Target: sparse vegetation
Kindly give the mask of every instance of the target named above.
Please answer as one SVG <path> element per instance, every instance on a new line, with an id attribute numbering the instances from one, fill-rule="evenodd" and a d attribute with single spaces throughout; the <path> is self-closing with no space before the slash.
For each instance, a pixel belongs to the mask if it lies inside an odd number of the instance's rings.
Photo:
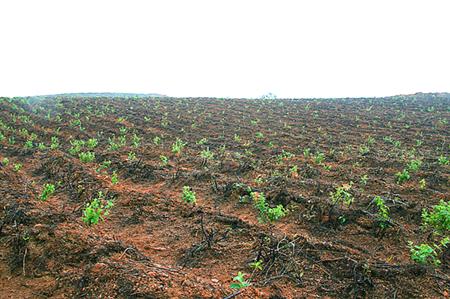
<path id="1" fill-rule="evenodd" d="M 58 96 L 26 102 L 19 99 L 0 98 L 0 199 L 1 213 L 0 230 L 4 243 L 1 265 L 37 295 L 79 297 L 195 297 L 222 298 L 226 296 L 257 298 L 275 296 L 294 297 L 301 293 L 311 297 L 374 298 L 445 297 L 445 277 L 449 276 L 449 251 L 448 128 L 449 96 L 419 95 L 369 99 L 217 99 L 132 97 L 125 98 Z"/>

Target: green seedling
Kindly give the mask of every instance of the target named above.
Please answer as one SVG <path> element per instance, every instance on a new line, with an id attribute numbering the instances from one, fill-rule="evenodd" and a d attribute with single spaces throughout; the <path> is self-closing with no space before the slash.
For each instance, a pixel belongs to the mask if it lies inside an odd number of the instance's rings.
<path id="1" fill-rule="evenodd" d="M 13 166 L 14 171 L 17 172 L 21 170 L 23 166 L 23 164 L 19 163 L 15 163 Z"/>
<path id="2" fill-rule="evenodd" d="M 87 205 L 83 212 L 82 221 L 88 225 L 97 225 L 100 220 L 104 220 L 104 217 L 109 214 L 109 210 L 113 205 L 113 201 L 109 200 L 104 203 L 105 201 L 103 193 L 100 191 L 98 194 L 97 198 L 95 198 L 89 203 Z"/>
<path id="3" fill-rule="evenodd" d="M 285 208 L 280 204 L 273 208 L 269 206 L 263 193 L 253 192 L 252 191 L 251 196 L 253 200 L 255 208 L 257 209 L 259 213 L 258 220 L 261 222 L 273 222 L 280 219 L 285 216 L 286 216 L 287 212 Z"/>
<path id="4" fill-rule="evenodd" d="M 233 280 L 236 283 L 232 283 L 230 286 L 230 288 L 235 289 L 242 289 L 247 287 L 251 285 L 246 279 L 245 281 L 244 275 L 242 272 L 238 272 L 237 276 L 234 277 Z"/>
<path id="5" fill-rule="evenodd" d="M 381 229 L 383 230 L 389 227 L 390 223 L 389 208 L 390 207 L 386 206 L 385 202 L 380 196 L 376 196 L 373 201 L 378 209 L 377 218 L 378 223 Z"/>
<path id="6" fill-rule="evenodd" d="M 422 212 L 422 223 L 424 227 L 431 227 L 434 231 L 436 233 L 441 235 L 446 233 L 450 231 L 450 201 L 445 202 L 444 200 L 441 200 L 439 204 L 432 207 L 431 211 L 424 209 Z"/>
<path id="7" fill-rule="evenodd" d="M 93 152 L 82 152 L 80 153 L 79 154 L 79 158 L 82 162 L 87 163 L 93 162 L 95 159 L 95 153 Z"/>
<path id="8" fill-rule="evenodd" d="M 163 155 L 160 155 L 160 159 L 161 163 L 160 161 L 161 166 L 165 167 L 164 166 L 168 165 L 169 161 L 168 157 Z"/>
<path id="9" fill-rule="evenodd" d="M 175 154 L 180 154 L 183 148 L 185 147 L 186 143 L 184 143 L 181 139 L 177 138 L 175 142 L 175 143 L 172 144 L 172 152 Z"/>
<path id="10" fill-rule="evenodd" d="M 191 204 L 195 204 L 196 200 L 196 197 L 195 192 L 193 192 L 189 186 L 185 186 L 183 187 L 182 196 L 182 200 L 187 203 Z"/>
<path id="11" fill-rule="evenodd" d="M 119 183 L 119 179 L 116 171 L 113 171 L 111 178 L 111 182 L 114 186 L 115 185 Z"/>
<path id="12" fill-rule="evenodd" d="M 5 156 L 2 160 L 2 164 L 4 167 L 8 166 L 10 162 L 8 158 L 6 157 Z"/>
<path id="13" fill-rule="evenodd" d="M 403 169 L 403 171 L 401 172 L 396 173 L 396 177 L 398 185 L 399 184 L 401 184 L 410 179 L 411 177 L 407 169 Z"/>
<path id="14" fill-rule="evenodd" d="M 106 160 L 102 162 L 96 170 L 96 172 L 99 172 L 110 167 L 111 163 L 111 161 L 107 160 Z"/>
<path id="15" fill-rule="evenodd" d="M 446 157 L 442 155 L 438 158 L 438 159 L 439 164 L 442 165 L 449 165 L 449 159 Z"/>
<path id="16" fill-rule="evenodd" d="M 55 191 L 55 185 L 53 184 L 45 184 L 41 193 L 40 198 L 41 201 L 46 201 Z"/>

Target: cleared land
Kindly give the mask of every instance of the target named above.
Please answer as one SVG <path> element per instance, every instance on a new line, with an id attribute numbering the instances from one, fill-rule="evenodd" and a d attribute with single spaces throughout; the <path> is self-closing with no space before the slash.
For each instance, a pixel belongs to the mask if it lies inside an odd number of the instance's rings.
<path id="1" fill-rule="evenodd" d="M 409 244 L 436 244 L 450 233 L 446 230 L 437 235 L 431 227 L 423 227 L 422 211 L 449 199 L 449 138 L 450 96 L 446 94 L 419 94 L 375 99 L 282 100 L 276 99 L 254 100 L 245 99 L 115 98 L 63 96 L 28 102 L 24 99 L 0 99 L 0 241 L 0 298 L 222 298 L 239 291 L 237 298 L 430 298 L 447 297 L 450 290 L 450 250 L 442 246 L 435 251 L 441 265 L 412 261 Z M 102 205 L 113 204 L 97 226 L 82 218 L 88 206 L 96 197 Z M 239 290 L 229 288 L 239 270 L 250 285 Z M 184 186 L 195 193 L 195 203 L 188 203 L 193 195 L 182 190 Z M 384 218 L 377 195 L 389 213 Z"/>

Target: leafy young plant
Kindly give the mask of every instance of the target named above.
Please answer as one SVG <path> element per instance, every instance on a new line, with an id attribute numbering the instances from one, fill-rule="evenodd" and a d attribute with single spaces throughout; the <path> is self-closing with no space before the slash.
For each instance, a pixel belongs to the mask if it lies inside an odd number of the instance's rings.
<path id="1" fill-rule="evenodd" d="M 319 152 L 314 156 L 314 159 L 315 163 L 320 165 L 321 164 L 322 164 L 325 158 L 325 155 L 323 153 Z"/>
<path id="2" fill-rule="evenodd" d="M 200 153 L 200 156 L 205 160 L 209 160 L 213 159 L 214 155 L 209 149 L 209 146 L 206 150 L 202 150 Z"/>
<path id="3" fill-rule="evenodd" d="M 251 195 L 252 198 L 255 206 L 259 213 L 258 220 L 261 222 L 269 222 L 267 221 L 273 222 L 280 219 L 286 215 L 287 213 L 286 209 L 280 204 L 273 208 L 271 208 L 267 202 L 265 197 L 263 193 L 256 192 L 252 192 Z"/>
<path id="4" fill-rule="evenodd" d="M 74 155 L 78 154 L 81 150 L 85 143 L 83 140 L 71 140 L 70 143 L 72 145 L 70 149 L 69 148 L 69 153 L 73 155 Z"/>
<path id="5" fill-rule="evenodd" d="M 53 184 L 45 184 L 41 193 L 40 198 L 41 201 L 46 201 L 55 191 L 55 185 Z"/>
<path id="6" fill-rule="evenodd" d="M 237 277 L 236 275 L 233 279 L 233 281 L 236 281 L 230 285 L 230 288 L 235 289 L 242 289 L 251 285 L 251 283 L 246 280 L 245 279 L 244 275 L 242 272 L 238 272 Z"/>
<path id="7" fill-rule="evenodd" d="M 80 153 L 79 154 L 79 158 L 82 162 L 87 163 L 93 162 L 95 158 L 95 153 L 93 152 L 82 152 Z"/>
<path id="8" fill-rule="evenodd" d="M 413 159 L 415 160 L 411 160 L 408 164 L 407 167 L 408 171 L 415 172 L 417 172 L 421 166 L 422 165 L 422 161 L 421 160 Z"/>
<path id="9" fill-rule="evenodd" d="M 419 245 L 415 245 L 414 246 L 412 242 L 408 242 L 408 246 L 410 249 L 411 259 L 416 262 L 420 264 L 430 264 L 436 266 L 440 266 L 441 262 L 439 258 L 439 254 L 443 251 L 443 247 L 447 247 L 450 242 L 450 238 L 446 237 L 439 242 L 439 244 L 434 244 L 430 245 L 425 243 Z"/>
<path id="10" fill-rule="evenodd" d="M 96 170 L 96 172 L 99 172 L 110 167 L 110 166 L 112 162 L 108 160 L 106 160 L 102 162 Z"/>
<path id="11" fill-rule="evenodd" d="M 401 172 L 396 173 L 397 183 L 400 184 L 401 184 L 406 181 L 410 179 L 411 177 L 408 170 L 407 169 L 403 169 L 403 171 Z"/>
<path id="12" fill-rule="evenodd" d="M 169 161 L 168 157 L 164 155 L 160 155 L 160 159 L 161 163 L 160 161 L 161 166 L 164 166 L 162 167 L 166 166 L 169 162 Z"/>
<path id="13" fill-rule="evenodd" d="M 94 138 L 91 138 L 86 141 L 86 146 L 90 149 L 92 150 L 93 149 L 96 147 L 97 147 L 98 143 L 98 140 Z"/>
<path id="14" fill-rule="evenodd" d="M 161 138 L 159 136 L 155 136 L 153 139 L 153 143 L 156 145 L 162 144 L 161 143 Z"/>
<path id="15" fill-rule="evenodd" d="M 2 160 L 2 165 L 6 167 L 7 166 L 9 165 L 9 159 L 6 157 L 5 156 Z"/>
<path id="16" fill-rule="evenodd" d="M 439 164 L 442 165 L 448 165 L 450 162 L 449 162 L 450 160 L 446 157 L 443 155 L 441 155 L 438 159 Z"/>
<path id="17" fill-rule="evenodd" d="M 52 136 L 51 138 L 51 142 L 50 149 L 53 150 L 57 149 L 59 146 L 59 141 L 57 137 L 56 136 Z"/>
<path id="18" fill-rule="evenodd" d="M 135 153 L 131 151 L 128 153 L 128 155 L 127 160 L 129 161 L 133 161 L 137 159 L 136 157 L 136 153 Z"/>
<path id="19" fill-rule="evenodd" d="M 32 141 L 30 140 L 29 140 L 25 142 L 24 147 L 26 149 L 32 149 L 33 147 L 34 146 Z"/>
<path id="20" fill-rule="evenodd" d="M 432 207 L 431 211 L 424 209 L 422 212 L 422 222 L 424 227 L 431 227 L 438 234 L 443 234 L 450 231 L 450 201 L 445 202 L 444 200 L 441 200 L 439 204 Z"/>
<path id="21" fill-rule="evenodd" d="M 132 139 L 132 146 L 136 148 L 138 148 L 139 147 L 141 143 L 142 137 L 140 137 L 136 134 L 133 134 Z"/>
<path id="22" fill-rule="evenodd" d="M 113 171 L 111 178 L 111 182 L 114 186 L 115 185 L 119 183 L 119 179 L 116 171 Z"/>
<path id="23" fill-rule="evenodd" d="M 310 148 L 307 148 L 303 150 L 303 154 L 305 158 L 308 158 L 310 155 Z"/>
<path id="24" fill-rule="evenodd" d="M 368 182 L 368 175 L 366 174 L 362 176 L 361 175 L 360 181 L 362 185 L 366 186 Z"/>
<path id="25" fill-rule="evenodd" d="M 419 183 L 419 188 L 420 190 L 424 190 L 426 187 L 426 181 L 424 178 L 420 180 Z"/>
<path id="26" fill-rule="evenodd" d="M 348 184 L 344 184 L 343 186 L 339 187 L 336 188 L 335 192 L 331 192 L 330 194 L 333 205 L 338 205 L 343 204 L 349 206 L 350 206 L 353 201 L 354 201 L 354 197 L 353 196 L 349 191 L 351 188 L 352 184 Z"/>
<path id="27" fill-rule="evenodd" d="M 252 262 L 249 264 L 250 268 L 254 269 L 255 270 L 261 270 L 259 271 L 263 270 L 263 265 L 262 267 L 263 262 L 262 260 L 258 260 L 253 262 Z"/>
<path id="28" fill-rule="evenodd" d="M 208 139 L 207 138 L 203 138 L 196 142 L 197 145 L 203 145 L 207 143 Z"/>
<path id="29" fill-rule="evenodd" d="M 359 152 L 362 156 L 367 155 L 370 151 L 369 147 L 365 145 L 361 145 L 359 148 Z"/>
<path id="30" fill-rule="evenodd" d="M 196 200 L 196 197 L 195 192 L 193 192 L 189 186 L 185 186 L 183 187 L 182 196 L 182 200 L 187 203 L 191 204 L 195 204 Z"/>
<path id="31" fill-rule="evenodd" d="M 181 139 L 177 138 L 175 142 L 175 143 L 172 144 L 172 152 L 175 154 L 180 154 L 182 150 L 186 144 Z"/>
<path id="32" fill-rule="evenodd" d="M 376 196 L 373 200 L 378 210 L 377 216 L 377 220 L 381 229 L 385 229 L 389 226 L 390 220 L 389 212 L 389 208 L 390 207 L 386 206 L 385 202 L 380 196 Z"/>
<path id="33" fill-rule="evenodd" d="M 23 164 L 19 163 L 15 163 L 13 166 L 14 171 L 16 172 L 20 171 L 23 166 Z"/>
<path id="34" fill-rule="evenodd" d="M 103 220 L 105 215 L 106 217 L 109 213 L 109 209 L 113 206 L 113 201 L 109 200 L 104 203 L 105 201 L 103 193 L 100 190 L 96 199 L 95 197 L 90 203 L 89 202 L 83 212 L 82 221 L 88 225 L 93 225 L 98 224 L 99 220 Z"/>

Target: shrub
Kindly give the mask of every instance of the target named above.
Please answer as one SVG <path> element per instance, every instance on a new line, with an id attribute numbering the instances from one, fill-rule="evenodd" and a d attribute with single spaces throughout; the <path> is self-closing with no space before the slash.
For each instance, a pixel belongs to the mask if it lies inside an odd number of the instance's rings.
<path id="1" fill-rule="evenodd" d="M 138 148 L 140 146 L 142 138 L 137 135 L 138 134 L 133 134 L 132 139 L 132 146 L 136 148 Z"/>
<path id="2" fill-rule="evenodd" d="M 238 272 L 237 276 L 235 276 L 232 280 L 237 282 L 231 284 L 230 287 L 230 288 L 235 289 L 241 289 L 247 287 L 251 285 L 246 279 L 245 281 L 244 275 L 242 272 Z"/>
<path id="3" fill-rule="evenodd" d="M 338 205 L 343 204 L 349 206 L 354 201 L 354 197 L 353 196 L 349 191 L 351 187 L 352 184 L 344 184 L 343 186 L 336 188 L 335 192 L 331 192 L 330 194 L 333 205 Z"/>
<path id="4" fill-rule="evenodd" d="M 94 198 L 91 202 L 87 204 L 86 208 L 84 209 L 82 218 L 83 222 L 89 225 L 98 224 L 99 220 L 104 220 L 103 217 L 109 215 L 109 210 L 113 205 L 113 201 L 109 200 L 104 203 L 105 201 L 103 193 L 100 191 L 97 198 Z"/>
<path id="5" fill-rule="evenodd" d="M 111 164 L 111 161 L 107 160 L 105 160 L 105 162 L 104 160 L 96 170 L 96 172 L 99 172 L 103 170 L 108 168 Z"/>
<path id="6" fill-rule="evenodd" d="M 205 160 L 209 160 L 213 159 L 214 155 L 209 149 L 209 146 L 207 149 L 200 152 L 200 156 Z"/>
<path id="7" fill-rule="evenodd" d="M 6 157 L 5 156 L 2 160 L 2 165 L 6 167 L 7 166 L 9 165 L 9 159 Z"/>
<path id="8" fill-rule="evenodd" d="M 324 154 L 319 152 L 320 153 L 318 153 L 314 156 L 314 160 L 316 164 L 322 164 L 325 158 L 325 155 Z"/>
<path id="9" fill-rule="evenodd" d="M 254 206 L 255 206 L 259 213 L 258 220 L 261 222 L 266 222 L 268 221 L 273 222 L 280 219 L 286 215 L 287 213 L 286 209 L 280 204 L 273 208 L 269 206 L 263 193 L 253 192 L 252 191 L 251 196 L 254 202 Z"/>
<path id="10" fill-rule="evenodd" d="M 13 166 L 14 171 L 16 172 L 20 171 L 23 166 L 23 164 L 19 163 L 15 163 Z"/>
<path id="11" fill-rule="evenodd" d="M 93 162 L 95 158 L 95 153 L 93 152 L 82 152 L 80 153 L 79 154 L 79 158 L 82 162 L 86 163 Z"/>
<path id="12" fill-rule="evenodd" d="M 167 165 L 169 161 L 168 157 L 164 156 L 165 155 L 160 155 L 161 166 L 163 166 L 163 167 Z"/>
<path id="13" fill-rule="evenodd" d="M 446 248 L 450 242 L 450 238 L 446 237 L 441 240 L 438 244 L 429 245 L 425 243 L 419 245 L 415 245 L 411 242 L 407 242 L 410 249 L 411 259 L 416 262 L 420 264 L 430 264 L 438 267 L 442 263 L 438 257 L 443 252 L 443 248 Z"/>
<path id="14" fill-rule="evenodd" d="M 57 137 L 53 136 L 51 138 L 51 144 L 50 146 L 51 150 L 54 150 L 58 148 L 59 146 L 59 141 Z"/>
<path id="15" fill-rule="evenodd" d="M 177 138 L 175 142 L 175 143 L 172 144 L 172 152 L 175 154 L 180 154 L 182 150 L 186 144 L 181 139 Z"/>
<path id="16" fill-rule="evenodd" d="M 193 192 L 189 186 L 185 186 L 183 187 L 182 196 L 182 200 L 187 203 L 191 204 L 195 204 L 196 200 L 196 197 L 195 192 Z"/>
<path id="17" fill-rule="evenodd" d="M 94 138 L 90 138 L 90 140 L 89 138 L 87 142 L 86 140 L 86 146 L 90 149 L 95 149 L 93 148 L 97 147 L 98 143 L 98 140 Z"/>
<path id="18" fill-rule="evenodd" d="M 449 163 L 449 159 L 446 157 L 442 155 L 438 158 L 438 161 L 441 166 L 442 165 L 448 165 Z"/>
<path id="19" fill-rule="evenodd" d="M 45 184 L 41 194 L 40 196 L 40 200 L 42 201 L 46 201 L 55 191 L 55 185 L 53 184 Z"/>
<path id="20" fill-rule="evenodd" d="M 113 171 L 113 173 L 111 177 L 111 182 L 114 186 L 115 185 L 119 183 L 119 179 L 116 171 Z"/>
<path id="21" fill-rule="evenodd" d="M 401 184 L 406 181 L 410 179 L 411 177 L 407 169 L 403 169 L 403 171 L 401 172 L 396 173 L 397 183 L 400 184 Z"/>
<path id="22" fill-rule="evenodd" d="M 414 261 L 420 264 L 425 264 L 429 263 L 437 266 L 440 264 L 440 260 L 437 257 L 437 253 L 435 249 L 431 246 L 427 244 L 414 245 L 411 243 L 409 243 L 411 258 Z"/>
<path id="23" fill-rule="evenodd" d="M 381 229 L 386 229 L 389 225 L 390 224 L 389 207 L 385 205 L 385 201 L 379 196 L 376 196 L 373 201 L 377 207 L 378 211 L 377 216 L 377 220 Z"/>
<path id="24" fill-rule="evenodd" d="M 422 161 L 415 159 L 413 160 L 412 160 L 408 163 L 407 167 L 408 171 L 414 172 L 418 171 L 422 164 Z"/>
<path id="25" fill-rule="evenodd" d="M 431 211 L 424 209 L 422 212 L 422 222 L 425 227 L 432 227 L 437 234 L 443 234 L 450 230 L 450 201 L 446 202 L 442 199 L 439 204 L 432 207 Z"/>

